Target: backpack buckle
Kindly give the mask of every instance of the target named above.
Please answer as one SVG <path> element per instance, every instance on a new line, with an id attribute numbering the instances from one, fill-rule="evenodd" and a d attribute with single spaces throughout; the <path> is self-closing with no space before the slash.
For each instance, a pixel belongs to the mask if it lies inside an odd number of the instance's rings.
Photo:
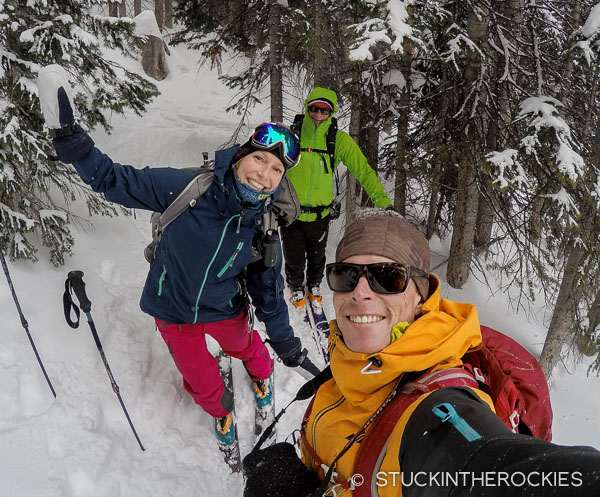
<path id="1" fill-rule="evenodd" d="M 487 384 L 486 379 L 481 370 L 477 367 L 473 367 L 472 369 L 476 380 L 485 384 L 486 382 Z"/>
<path id="2" fill-rule="evenodd" d="M 511 426 L 512 432 L 517 433 L 519 433 L 517 429 L 520 421 L 520 417 L 517 411 L 513 411 L 509 417 L 509 419 Z"/>
<path id="3" fill-rule="evenodd" d="M 330 481 L 332 483 L 336 483 L 336 480 L 338 476 L 338 473 L 334 470 L 333 472 L 332 470 Z M 330 466 L 327 466 L 325 463 L 321 463 L 320 467 L 324 470 L 325 476 L 326 476 L 330 469 Z"/>

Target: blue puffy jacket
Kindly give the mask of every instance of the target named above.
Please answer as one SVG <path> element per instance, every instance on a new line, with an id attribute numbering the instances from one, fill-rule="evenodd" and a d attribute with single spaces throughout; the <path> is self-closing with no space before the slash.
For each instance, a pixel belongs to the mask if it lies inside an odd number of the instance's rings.
<path id="1" fill-rule="evenodd" d="M 281 248 L 276 267 L 265 268 L 261 261 L 249 265 L 253 238 L 260 232 L 265 205 L 248 208 L 242 206 L 235 193 L 233 175 L 229 166 L 237 146 L 216 152 L 214 181 L 197 203 L 177 217 L 166 229 L 158 246 L 145 283 L 140 303 L 141 309 L 152 316 L 169 323 L 188 323 L 221 321 L 233 318 L 245 309 L 245 301 L 243 293 L 244 270 L 247 266 L 246 284 L 259 320 L 264 322 L 271 341 L 276 343 L 288 341 L 282 359 L 292 351 L 299 352 L 300 342 L 293 334 L 283 293 L 284 285 L 281 273 Z M 168 168 L 137 168 L 116 163 L 94 147 L 88 154 L 74 164 L 80 176 L 94 191 L 104 193 L 107 200 L 132 208 L 163 212 L 198 172 Z M 281 193 L 278 186 L 275 198 Z"/>

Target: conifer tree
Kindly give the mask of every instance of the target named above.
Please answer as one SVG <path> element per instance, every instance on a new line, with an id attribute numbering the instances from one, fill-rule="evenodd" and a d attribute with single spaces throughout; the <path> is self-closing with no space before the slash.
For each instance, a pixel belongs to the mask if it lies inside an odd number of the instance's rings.
<path id="1" fill-rule="evenodd" d="M 128 56 L 136 55 L 138 43 L 131 18 L 107 20 L 89 10 L 107 2 L 95 0 L 84 1 L 76 0 L 31 0 L 27 2 L 16 0 L 0 0 L 0 210 L 2 214 L 0 229 L 0 247 L 13 259 L 37 260 L 37 252 L 42 245 L 48 248 L 50 261 L 57 266 L 63 264 L 65 256 L 72 254 L 74 241 L 72 231 L 74 217 L 67 206 L 78 196 L 86 201 L 90 214 L 115 215 L 115 209 L 81 183 L 73 168 L 56 160 L 52 146 L 45 129 L 37 94 L 36 78 L 40 68 L 54 62 L 67 69 L 73 86 L 76 111 L 83 126 L 88 129 L 98 125 L 108 130 L 109 125 L 103 111 L 122 112 L 129 107 L 139 114 L 157 93 L 156 87 L 143 78 L 105 57 L 103 48 L 116 49 Z"/>

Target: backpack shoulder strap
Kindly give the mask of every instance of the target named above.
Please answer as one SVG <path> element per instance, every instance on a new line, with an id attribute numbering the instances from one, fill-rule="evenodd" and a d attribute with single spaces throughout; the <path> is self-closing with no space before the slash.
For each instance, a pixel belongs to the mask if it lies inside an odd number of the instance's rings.
<path id="1" fill-rule="evenodd" d="M 300 205 L 295 188 L 287 176 L 284 176 L 281 181 L 281 193 L 275 201 L 271 212 L 277 217 L 277 225 L 286 227 L 292 224 L 297 218 L 300 213 Z M 272 228 L 270 225 L 267 229 Z"/>
<path id="2" fill-rule="evenodd" d="M 334 168 L 336 137 L 338 129 L 338 124 L 336 118 L 332 116 L 330 125 L 328 129 L 326 140 L 327 140 L 327 152 L 329 156 L 330 160 L 330 167 L 333 174 Z"/>
<path id="3" fill-rule="evenodd" d="M 302 125 L 305 114 L 296 114 L 294 118 L 294 120 L 290 128 L 298 137 L 299 142 L 300 141 L 301 135 Z"/>
<path id="4" fill-rule="evenodd" d="M 214 170 L 201 170 L 202 171 L 190 181 L 183 190 L 167 208 L 162 214 L 156 212 L 152 214 L 151 220 L 152 230 L 152 240 L 144 250 L 144 256 L 150 264 L 154 259 L 156 249 L 164 231 L 170 223 L 188 208 L 194 206 L 197 199 L 203 195 L 212 183 L 214 176 Z"/>
<path id="5" fill-rule="evenodd" d="M 355 459 L 353 474 L 361 474 L 365 480 L 365 484 L 355 489 L 353 495 L 357 497 L 371 497 L 371 484 L 375 479 L 386 453 L 390 437 L 400 418 L 411 404 L 424 394 L 445 387 L 459 387 L 464 386 L 477 387 L 478 383 L 464 368 L 456 367 L 426 373 L 413 381 L 408 381 L 402 385 L 397 395 L 375 420 L 362 441 Z"/>
<path id="6" fill-rule="evenodd" d="M 166 227 L 184 211 L 188 208 L 194 206 L 197 199 L 203 195 L 211 184 L 214 176 L 213 170 L 200 173 L 192 179 L 184 189 L 159 217 L 157 223 L 157 228 L 161 234 Z"/>

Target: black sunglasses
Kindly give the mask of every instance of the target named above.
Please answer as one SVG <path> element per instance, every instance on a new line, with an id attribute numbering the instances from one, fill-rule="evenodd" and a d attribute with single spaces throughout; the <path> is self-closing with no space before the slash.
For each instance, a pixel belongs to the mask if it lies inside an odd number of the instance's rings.
<path id="1" fill-rule="evenodd" d="M 405 292 L 411 277 L 415 276 L 428 277 L 427 273 L 415 267 L 393 262 L 385 262 L 369 264 L 355 264 L 354 263 L 331 263 L 326 265 L 326 277 L 329 288 L 333 291 L 338 292 L 350 292 L 355 289 L 362 275 L 365 274 L 370 288 L 375 292 L 381 294 L 395 294 Z"/>
<path id="2" fill-rule="evenodd" d="M 329 116 L 332 110 L 315 106 L 313 106 L 308 108 L 309 112 L 314 113 L 316 113 L 315 114 L 319 112 L 324 115 L 327 116 Z"/>

